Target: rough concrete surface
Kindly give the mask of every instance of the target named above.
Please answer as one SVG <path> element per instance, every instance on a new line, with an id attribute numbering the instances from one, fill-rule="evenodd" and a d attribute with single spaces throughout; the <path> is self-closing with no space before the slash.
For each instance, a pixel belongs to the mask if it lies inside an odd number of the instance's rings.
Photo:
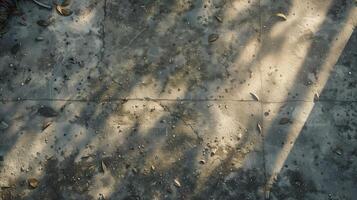
<path id="1" fill-rule="evenodd" d="M 30 1 L 19 1 L 19 12 L 10 18 L 6 31 L 0 39 L 0 200 L 23 199 L 84 199 L 161 199 L 334 200 L 354 200 L 357 195 L 357 56 L 357 2 L 353 0 L 102 0 L 73 1 L 68 7 L 73 13 L 69 16 L 62 16 L 54 8 L 50 10 L 42 8 Z"/>

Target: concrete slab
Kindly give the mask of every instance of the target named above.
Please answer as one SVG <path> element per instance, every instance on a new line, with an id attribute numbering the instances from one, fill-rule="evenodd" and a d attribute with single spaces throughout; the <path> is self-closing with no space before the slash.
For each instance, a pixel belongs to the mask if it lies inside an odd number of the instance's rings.
<path id="1" fill-rule="evenodd" d="M 35 199 L 39 198 L 91 199 L 97 199 L 102 195 L 109 199 L 137 198 L 144 199 L 180 199 L 209 197 L 214 198 L 235 198 L 264 199 L 264 167 L 262 145 L 262 135 L 258 132 L 257 125 L 261 119 L 259 103 L 223 102 L 143 101 L 130 101 L 99 103 L 86 103 L 63 101 L 25 101 L 20 103 L 5 103 L 0 106 L 1 112 L 0 119 L 9 126 L 1 131 L 3 151 L 3 159 L 0 174 L 1 180 L 7 181 L 3 191 L 8 191 L 17 198 Z M 28 188 L 26 182 L 29 177 L 35 177 L 41 183 L 34 191 Z"/>
<path id="2" fill-rule="evenodd" d="M 97 67 L 101 56 L 100 50 L 102 46 L 101 39 L 101 25 L 104 14 L 102 1 L 92 0 L 81 2 L 74 1 L 69 8 L 75 13 L 67 17 L 60 16 L 55 9 L 50 11 L 46 9 L 42 9 L 30 1 L 21 2 L 20 6 L 23 11 L 23 15 L 13 17 L 10 22 L 10 29 L 0 40 L 1 51 L 0 54 L 0 67 L 1 71 L 0 82 L 0 98 L 9 100 L 18 99 L 26 99 L 83 98 L 82 93 L 88 90 L 90 83 L 90 76 L 98 77 Z"/>
<path id="3" fill-rule="evenodd" d="M 108 98 L 144 98 L 175 99 L 179 98 L 192 99 L 236 99 L 252 100 L 250 93 L 260 93 L 260 75 L 256 63 L 256 50 L 259 43 L 259 6 L 257 0 L 249 1 L 194 1 L 180 2 L 172 1 L 168 2 L 150 1 L 142 2 L 125 0 L 120 2 L 109 0 L 106 7 L 105 33 L 105 53 L 103 61 L 103 70 L 107 70 L 107 75 L 105 83 L 108 89 L 106 93 Z"/>
<path id="4" fill-rule="evenodd" d="M 264 111 L 268 113 L 264 120 L 265 143 L 267 178 L 267 187 L 270 192 L 270 199 L 312 199 L 316 200 L 329 199 L 347 199 L 352 200 L 357 194 L 355 189 L 357 164 L 356 154 L 357 138 L 356 103 L 342 103 L 320 102 L 315 104 L 306 102 L 295 103 L 275 104 L 268 104 L 264 106 Z"/>
<path id="5" fill-rule="evenodd" d="M 354 30 L 340 57 L 338 61 L 334 67 L 331 71 L 327 82 L 320 94 L 320 100 L 329 100 L 352 101 L 357 101 L 357 55 L 356 51 L 357 41 L 357 31 Z"/>
<path id="6" fill-rule="evenodd" d="M 262 46 L 259 54 L 259 60 L 261 64 L 263 88 L 263 100 L 269 102 L 279 102 L 287 100 L 298 100 L 313 101 L 315 93 L 320 94 L 329 78 L 335 71 L 345 70 L 338 65 L 334 66 L 351 36 L 356 24 L 357 11 L 355 6 L 352 1 L 332 1 L 328 0 L 318 1 L 311 1 L 307 0 L 299 1 L 285 1 L 263 0 L 262 5 Z M 328 94 L 328 98 L 344 100 L 350 100 L 352 96 L 346 95 L 333 96 Z M 338 84 L 343 86 L 349 83 L 344 79 L 339 79 Z M 339 88 L 341 95 L 345 89 Z M 352 89 L 348 89 L 346 93 L 350 93 Z"/>
<path id="7" fill-rule="evenodd" d="M 356 46 L 357 4 L 351 0 L 344 1 L 322 0 L 316 1 L 302 0 L 280 1 L 276 0 L 184 1 L 91 0 L 87 1 L 73 1 L 69 7 L 74 13 L 68 17 L 61 16 L 54 10 L 42 10 L 30 1 L 21 2 L 24 15 L 11 17 L 9 31 L 0 40 L 0 172 L 0 199 L 225 199 L 322 199 L 352 199 L 356 195 L 356 136 L 357 95 Z M 39 186 L 29 186 L 30 178 Z"/>

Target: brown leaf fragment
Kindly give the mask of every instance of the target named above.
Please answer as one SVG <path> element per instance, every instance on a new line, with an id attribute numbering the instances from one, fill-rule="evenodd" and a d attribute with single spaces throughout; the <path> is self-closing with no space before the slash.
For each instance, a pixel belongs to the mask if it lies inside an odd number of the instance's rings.
<path id="1" fill-rule="evenodd" d="M 262 127 L 258 122 L 257 126 L 257 130 L 258 128 L 259 133 L 262 133 Z"/>
<path id="2" fill-rule="evenodd" d="M 33 189 L 37 188 L 39 184 L 39 180 L 38 180 L 35 178 L 29 178 L 28 181 L 29 187 Z"/>
<path id="3" fill-rule="evenodd" d="M 102 161 L 101 164 L 102 172 L 105 173 L 107 172 L 107 167 L 104 161 Z"/>
<path id="4" fill-rule="evenodd" d="M 320 98 L 318 93 L 315 93 L 314 96 L 314 102 L 320 101 L 319 100 Z"/>
<path id="5" fill-rule="evenodd" d="M 222 23 L 223 21 L 223 19 L 219 16 L 216 15 L 215 18 L 218 22 Z"/>
<path id="6" fill-rule="evenodd" d="M 333 150 L 335 154 L 339 155 L 337 156 L 342 156 L 343 153 L 341 152 L 343 152 L 341 148 L 337 148 Z"/>
<path id="7" fill-rule="evenodd" d="M 215 42 L 217 39 L 218 41 L 219 35 L 217 34 L 212 34 L 208 36 L 208 41 L 211 43 Z"/>
<path id="8" fill-rule="evenodd" d="M 49 122 L 44 122 L 42 126 L 42 131 L 43 131 L 49 127 L 52 123 L 52 121 L 47 121 Z"/>
<path id="9" fill-rule="evenodd" d="M 254 100 L 259 101 L 259 97 L 255 94 L 254 93 L 250 93 L 250 94 Z"/>
<path id="10" fill-rule="evenodd" d="M 280 125 L 284 125 L 292 122 L 291 121 L 289 118 L 285 117 L 284 117 L 280 119 L 279 123 Z"/>
<path id="11" fill-rule="evenodd" d="M 49 26 L 51 22 L 48 20 L 38 20 L 37 23 L 39 26 L 45 27 Z"/>
<path id="12" fill-rule="evenodd" d="M 51 5 L 43 3 L 40 1 L 36 0 L 32 0 L 34 3 L 44 8 L 51 9 L 52 9 Z"/>
<path id="13" fill-rule="evenodd" d="M 181 184 L 179 180 L 177 179 L 179 178 L 175 178 L 174 181 L 174 185 L 179 188 L 181 187 Z"/>
<path id="14" fill-rule="evenodd" d="M 60 5 L 57 5 L 56 8 L 57 11 L 60 15 L 65 16 L 70 16 L 73 12 L 73 11 Z"/>
<path id="15" fill-rule="evenodd" d="M 276 13 L 275 16 L 285 21 L 287 20 L 287 16 L 285 14 L 281 13 Z"/>

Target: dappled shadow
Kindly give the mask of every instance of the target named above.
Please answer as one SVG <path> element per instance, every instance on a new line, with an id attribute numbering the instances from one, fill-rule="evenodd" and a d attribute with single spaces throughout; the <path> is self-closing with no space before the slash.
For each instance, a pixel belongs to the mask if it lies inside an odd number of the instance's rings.
<path id="1" fill-rule="evenodd" d="M 76 17 L 71 21 L 57 22 L 46 33 L 53 43 L 43 45 L 41 53 L 49 54 L 46 64 L 53 63 L 50 69 L 39 66 L 46 56 L 41 55 L 39 59 L 31 61 L 31 57 L 22 56 L 35 66 L 29 65 L 27 69 L 36 70 L 39 83 L 32 72 L 32 88 L 7 90 L 18 80 L 23 80 L 25 72 L 10 73 L 8 69 L 9 61 L 19 57 L 20 62 L 14 65 L 23 68 L 20 54 L 2 56 L 2 69 L 6 75 L 1 78 L 4 91 L 1 112 L 7 114 L 0 117 L 9 125 L 1 134 L 7 144 L 3 151 L 5 166 L 1 167 L 1 176 L 9 180 L 0 193 L 6 199 L 16 198 L 31 199 L 199 199 L 207 198 L 220 199 L 266 199 L 266 184 L 271 185 L 270 176 L 266 177 L 265 166 L 272 175 L 264 156 L 270 153 L 264 147 L 263 137 L 268 141 L 274 139 L 274 129 L 264 122 L 265 106 L 261 100 L 255 101 L 251 94 L 260 97 L 264 96 L 262 80 L 261 60 L 282 50 L 287 38 L 283 35 L 267 41 L 274 26 L 282 21 L 273 14 L 277 12 L 291 13 L 293 4 L 288 0 L 277 8 L 272 5 L 276 2 L 238 1 L 205 2 L 175 1 L 162 2 L 156 1 L 91 1 L 84 5 L 77 3 Z M 315 55 L 324 58 L 313 65 L 313 73 L 324 66 L 322 61 L 329 58 L 329 46 L 339 32 L 331 31 L 325 41 L 312 41 L 306 60 L 299 68 L 298 78 L 304 79 L 305 71 L 311 64 L 309 60 L 314 57 L 315 47 L 325 47 Z M 332 4 L 331 8 L 340 8 L 341 19 L 335 20 L 343 26 L 349 14 L 349 6 L 341 7 Z M 42 104 L 54 108 L 55 116 L 45 116 L 38 111 Z M 36 177 L 40 183 L 36 189 L 29 190 L 26 181 L 29 177 Z M 263 14 L 270 16 L 267 24 L 262 18 L 261 5 L 270 9 Z M 279 123 L 280 117 L 274 115 L 271 124 Z M 24 48 L 31 48 L 32 42 L 20 44 Z M 217 41 L 209 41 L 213 34 L 219 35 Z M 86 36 L 83 42 L 76 42 L 85 32 Z M 286 198 L 282 191 L 277 191 L 276 196 Z M 48 77 L 42 77 L 44 70 L 48 70 Z M 323 32 L 329 23 L 318 28 Z M 299 89 L 290 88 L 292 95 Z M 280 173 L 279 165 L 273 173 Z M 302 80 L 289 77 L 297 83 Z M 53 48 L 55 55 L 46 49 Z M 328 11 L 326 22 L 331 17 Z M 9 34 L 1 42 L 8 40 Z M 270 50 L 270 42 L 275 43 Z M 263 24 L 272 30 L 264 29 Z M 12 51 L 10 47 L 3 52 Z M 305 94 L 299 90 L 300 97 Z"/>

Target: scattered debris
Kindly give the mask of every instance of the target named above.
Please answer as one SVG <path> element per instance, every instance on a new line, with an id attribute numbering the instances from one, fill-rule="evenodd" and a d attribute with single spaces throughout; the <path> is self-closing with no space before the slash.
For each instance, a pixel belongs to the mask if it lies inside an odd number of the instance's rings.
<path id="1" fill-rule="evenodd" d="M 342 149 L 340 148 L 336 148 L 335 150 L 334 148 L 334 153 L 338 155 L 339 156 L 340 156 L 344 153 L 342 153 Z"/>
<path id="2" fill-rule="evenodd" d="M 208 41 L 211 43 L 215 42 L 217 39 L 218 41 L 219 35 L 217 34 L 212 34 L 208 36 Z"/>
<path id="3" fill-rule="evenodd" d="M 39 183 L 39 179 L 38 181 L 36 178 L 30 178 L 28 179 L 28 183 L 30 187 L 30 188 L 34 189 L 38 187 Z"/>
<path id="4" fill-rule="evenodd" d="M 320 97 L 318 93 L 315 93 L 314 96 L 314 102 L 315 102 L 319 101 Z"/>
<path id="5" fill-rule="evenodd" d="M 44 8 L 46 8 L 50 10 L 51 9 L 52 9 L 51 5 L 43 3 L 37 0 L 32 0 L 34 3 Z"/>
<path id="6" fill-rule="evenodd" d="M 104 194 L 99 194 L 99 196 L 98 200 L 105 200 L 105 198 Z"/>
<path id="7" fill-rule="evenodd" d="M 45 39 L 43 37 L 39 36 L 40 37 L 36 37 L 35 40 L 36 41 L 43 41 Z"/>
<path id="8" fill-rule="evenodd" d="M 284 117 L 280 119 L 279 123 L 280 125 L 284 125 L 289 123 L 293 123 L 292 122 L 289 118 L 285 117 Z"/>
<path id="9" fill-rule="evenodd" d="M 6 122 L 2 121 L 0 123 L 0 130 L 4 130 L 8 128 L 9 126 Z"/>
<path id="10" fill-rule="evenodd" d="M 238 133 L 237 138 L 239 141 L 242 137 L 242 133 Z"/>
<path id="11" fill-rule="evenodd" d="M 53 108 L 45 106 L 43 106 L 39 108 L 38 111 L 39 114 L 44 117 L 48 117 L 49 118 L 58 116 L 58 112 L 53 109 Z"/>
<path id="12" fill-rule="evenodd" d="M 52 123 L 52 121 L 47 121 L 49 122 L 44 122 L 42 126 L 42 131 L 43 131 L 49 127 Z"/>
<path id="13" fill-rule="evenodd" d="M 59 5 L 57 5 L 56 8 L 57 12 L 61 15 L 64 16 L 68 16 L 72 15 L 73 11 L 69 9 L 64 7 L 65 6 Z"/>
<path id="14" fill-rule="evenodd" d="M 49 20 L 38 20 L 37 23 L 39 26 L 46 27 L 50 25 L 51 23 L 51 21 Z"/>
<path id="15" fill-rule="evenodd" d="M 211 151 L 211 155 L 210 153 L 211 157 L 215 155 L 217 151 L 217 148 L 212 148 Z"/>
<path id="16" fill-rule="evenodd" d="M 174 185 L 179 188 L 181 187 L 181 184 L 179 180 L 178 179 L 177 177 L 175 180 L 174 178 Z"/>
<path id="17" fill-rule="evenodd" d="M 274 15 L 285 21 L 287 20 L 287 16 L 285 14 L 281 13 L 278 13 Z"/>
<path id="18" fill-rule="evenodd" d="M 104 161 L 102 161 L 101 164 L 101 168 L 103 173 L 106 173 L 107 171 L 107 167 Z"/>
<path id="19" fill-rule="evenodd" d="M 222 18 L 216 15 L 215 18 L 218 22 L 222 23 L 223 22 Z"/>
<path id="20" fill-rule="evenodd" d="M 257 130 L 258 128 L 259 133 L 262 133 L 262 128 L 260 124 L 258 122 L 257 126 Z"/>
<path id="21" fill-rule="evenodd" d="M 255 94 L 254 93 L 250 93 L 250 94 L 255 101 L 259 101 L 259 97 Z"/>

